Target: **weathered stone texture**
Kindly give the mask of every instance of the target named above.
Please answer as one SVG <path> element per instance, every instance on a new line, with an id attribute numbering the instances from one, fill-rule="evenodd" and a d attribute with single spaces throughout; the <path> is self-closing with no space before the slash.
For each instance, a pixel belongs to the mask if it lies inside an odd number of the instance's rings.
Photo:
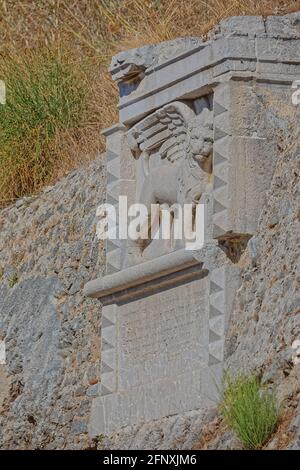
<path id="1" fill-rule="evenodd" d="M 103 248 L 95 236 L 96 208 L 103 201 L 105 174 L 102 155 L 86 168 L 74 172 L 36 197 L 20 199 L 16 204 L 1 211 L 0 216 L 1 235 L 0 240 L 0 266 L 2 274 L 0 284 L 0 339 L 5 338 L 6 350 L 6 365 L 0 365 L 0 408 L 2 404 L 0 448 L 83 448 L 88 446 L 87 429 L 92 391 L 99 380 L 99 341 L 100 307 L 82 295 L 82 289 L 84 281 L 104 269 Z"/>
<path id="2" fill-rule="evenodd" d="M 294 41 L 299 40 L 299 13 L 282 18 L 236 17 L 225 20 L 210 34 L 208 44 L 193 38 L 144 48 L 117 56 L 118 63 L 112 62 L 112 73 L 121 86 L 121 116 L 127 125 L 135 123 L 165 104 L 184 97 L 194 101 L 195 112 L 200 112 L 199 89 L 210 100 L 213 94 L 213 173 L 210 187 L 211 244 L 194 254 L 194 264 L 187 263 L 187 269 L 209 272 L 208 276 L 170 291 L 147 290 L 150 284 L 165 283 L 175 275 L 173 258 L 150 258 L 144 268 L 136 265 L 134 246 L 108 242 L 106 260 L 103 246 L 96 237 L 96 207 L 103 201 L 107 182 L 107 200 L 117 207 L 119 194 L 127 193 L 135 201 L 135 170 L 122 123 L 104 132 L 108 143 L 106 183 L 103 157 L 99 157 L 88 167 L 74 172 L 36 197 L 22 199 L 0 212 L 0 340 L 5 338 L 7 362 L 0 369 L 0 447 L 7 448 L 79 449 L 97 445 L 88 436 L 88 426 L 92 436 L 103 431 L 97 447 L 110 449 L 215 448 L 236 448 L 240 445 L 219 418 L 214 403 L 204 408 L 203 396 L 212 398 L 212 386 L 200 391 L 207 369 L 218 367 L 218 379 L 223 365 L 233 371 L 254 370 L 260 373 L 264 383 L 274 385 L 283 404 L 284 418 L 278 432 L 268 444 L 269 448 L 300 448 L 299 431 L 300 366 L 292 363 L 291 341 L 300 337 L 299 260 L 299 107 L 292 106 L 290 85 L 299 67 Z M 92 279 L 88 293 L 96 296 L 108 283 L 102 317 L 100 302 L 83 297 L 83 285 Z M 122 279 L 123 298 L 112 281 Z M 241 283 L 236 294 L 235 272 L 241 272 Z M 141 300 L 136 277 L 143 282 L 144 296 Z M 129 86 L 122 95 L 122 80 L 129 77 Z M 182 251 L 177 251 L 178 263 L 184 265 Z M 157 265 L 166 275 L 164 279 L 157 274 Z M 215 60 L 213 69 L 207 70 L 212 56 Z M 132 89 L 131 78 L 139 78 Z M 237 238 L 240 244 L 238 251 L 234 245 Z M 156 321 L 162 328 L 155 331 Z M 192 74 L 186 76 L 187 65 Z M 100 327 L 102 340 L 100 352 Z"/>
<path id="3" fill-rule="evenodd" d="M 288 99 L 284 102 L 277 99 L 265 89 L 261 89 L 256 91 L 262 107 L 268 109 L 269 121 L 274 124 L 273 138 L 280 151 L 270 187 L 266 195 L 266 202 L 259 216 L 257 229 L 238 263 L 242 271 L 242 282 L 237 294 L 226 337 L 225 358 L 225 367 L 234 373 L 238 371 L 254 371 L 261 374 L 263 382 L 274 387 L 282 404 L 282 422 L 279 428 L 266 447 L 272 449 L 285 448 L 300 449 L 299 409 L 300 389 L 300 365 L 293 365 L 291 345 L 294 339 L 300 337 L 299 254 L 300 239 L 299 234 L 300 219 L 299 212 L 300 189 L 299 117 L 299 110 L 290 103 Z M 203 412 L 199 410 L 168 417 L 138 426 L 130 426 L 106 436 L 99 447 L 108 449 L 131 448 L 162 449 L 166 448 L 187 449 L 233 449 L 240 448 L 240 444 L 222 422 L 213 407 Z"/>
<path id="4" fill-rule="evenodd" d="M 119 113 L 119 135 L 115 125 L 107 132 L 109 161 L 112 144 L 120 147 L 118 158 L 134 167 L 130 185 L 122 188 L 136 202 L 143 202 L 149 210 L 151 203 L 159 205 L 161 209 L 174 203 L 205 202 L 207 219 L 203 249 L 195 249 L 184 273 L 182 251 L 187 256 L 186 250 L 172 239 L 167 243 L 154 237 L 143 244 L 142 237 L 151 228 L 146 214 L 141 222 L 142 230 L 135 252 L 123 245 L 114 250 L 105 276 L 88 282 L 85 288 L 87 295 L 100 299 L 106 304 L 102 314 L 110 322 L 102 331 L 102 382 L 99 396 L 93 401 L 89 431 L 92 437 L 104 434 L 114 434 L 126 425 L 127 436 L 131 425 L 135 434 L 137 427 L 156 420 L 159 429 L 160 419 L 209 407 L 206 396 L 214 396 L 216 391 L 207 378 L 214 375 L 218 384 L 225 364 L 224 343 L 227 327 L 244 286 L 240 284 L 248 251 L 252 249 L 258 262 L 256 239 L 263 227 L 258 225 L 262 213 L 268 206 L 268 196 L 275 169 L 289 139 L 296 139 L 295 125 L 296 114 L 292 102 L 292 84 L 300 71 L 298 26 L 299 13 L 281 18 L 235 17 L 224 20 L 209 36 L 209 40 L 190 47 L 173 57 L 171 43 L 128 51 L 113 58 L 110 71 L 120 88 Z M 248 325 L 243 327 L 247 335 L 241 346 L 241 353 L 232 367 L 235 373 L 246 367 L 260 371 L 267 365 L 263 349 L 270 350 L 263 336 L 253 343 L 249 336 L 253 331 Z M 170 56 L 157 65 L 152 57 L 159 56 L 160 46 L 169 49 Z M 161 228 L 157 208 L 150 225 L 159 233 Z M 188 339 L 194 330 L 198 332 L 198 343 L 189 348 Z M 188 269 L 202 271 L 202 281 L 195 281 Z M 238 330 L 230 338 L 231 352 L 240 338 Z M 116 181 L 113 188 L 108 184 L 108 197 L 119 195 Z M 257 362 L 250 360 L 248 342 L 254 348 Z M 268 336 L 271 321 L 263 322 L 263 334 Z M 182 288 L 187 292 L 191 288 L 188 300 L 179 294 Z M 193 320 L 195 311 L 203 323 L 199 326 Z M 180 322 L 179 334 L 172 329 L 179 318 Z M 290 334 L 290 343 L 297 338 L 297 329 Z M 119 184 L 125 178 L 119 164 Z M 208 248 L 214 247 L 215 255 L 213 263 Z M 230 445 L 219 442 L 216 436 L 215 447 Z M 131 154 L 120 143 L 121 135 Z M 118 445 L 118 438 L 112 438 L 112 445 Z M 172 355 L 173 348 L 178 354 L 175 361 Z M 193 366 L 200 347 L 201 354 Z M 161 283 L 161 292 L 154 291 Z"/>

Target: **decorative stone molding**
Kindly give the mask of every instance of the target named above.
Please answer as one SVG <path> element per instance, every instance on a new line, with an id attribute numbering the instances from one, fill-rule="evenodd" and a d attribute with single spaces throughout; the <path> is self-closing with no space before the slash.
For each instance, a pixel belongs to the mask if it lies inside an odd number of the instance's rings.
<path id="1" fill-rule="evenodd" d="M 299 56 L 298 52 L 300 36 L 296 25 L 299 20 L 299 13 L 293 13 L 278 20 L 278 17 L 269 17 L 265 20 L 261 17 L 233 17 L 221 22 L 219 28 L 211 34 L 208 41 L 196 43 L 191 47 L 174 56 L 170 54 L 167 60 L 145 66 L 143 78 L 135 89 L 127 95 L 120 98 L 119 106 L 121 122 L 127 124 L 135 122 L 145 115 L 169 102 L 176 100 L 180 94 L 181 99 L 190 99 L 207 93 L 209 88 L 219 83 L 229 74 L 235 74 L 247 80 L 253 79 L 277 83 L 290 84 L 297 77 L 299 64 Z M 121 68 L 125 70 L 129 61 L 123 52 Z M 142 48 L 127 52 L 127 57 L 137 55 L 139 51 L 144 52 Z M 118 60 L 118 56 L 111 62 L 113 63 Z"/>
<path id="2" fill-rule="evenodd" d="M 117 365 L 117 355 L 116 351 L 117 343 L 117 333 L 116 322 L 117 322 L 115 305 L 112 304 L 104 309 L 102 315 L 102 324 L 101 355 L 101 395 L 104 395 L 115 392 L 117 389 L 116 373 Z"/>

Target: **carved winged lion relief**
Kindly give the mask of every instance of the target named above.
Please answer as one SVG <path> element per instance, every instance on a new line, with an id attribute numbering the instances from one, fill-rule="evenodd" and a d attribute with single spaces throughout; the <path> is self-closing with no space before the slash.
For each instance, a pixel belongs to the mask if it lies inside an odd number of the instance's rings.
<path id="1" fill-rule="evenodd" d="M 212 168 L 213 124 L 212 111 L 207 107 L 203 107 L 200 113 L 196 114 L 192 104 L 177 101 L 166 105 L 133 126 L 128 132 L 128 141 L 134 157 L 138 160 L 137 171 L 137 202 L 144 204 L 147 208 L 150 215 L 151 204 L 158 204 L 162 207 L 188 203 L 195 205 L 201 200 L 202 194 L 206 192 L 211 181 Z M 144 246 L 144 258 L 149 259 L 173 250 L 179 247 L 169 243 L 160 243 L 158 247 L 158 240 L 151 241 Z M 150 222 L 148 219 L 145 223 L 146 230 L 150 231 Z"/>

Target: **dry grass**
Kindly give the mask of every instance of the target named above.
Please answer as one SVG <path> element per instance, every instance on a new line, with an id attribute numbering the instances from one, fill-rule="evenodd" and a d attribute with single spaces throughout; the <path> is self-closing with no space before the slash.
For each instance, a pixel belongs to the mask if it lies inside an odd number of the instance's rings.
<path id="1" fill-rule="evenodd" d="M 96 153 L 103 149 L 103 141 L 100 135 L 100 129 L 108 126 L 117 119 L 116 112 L 117 92 L 106 71 L 111 56 L 118 51 L 146 44 L 159 42 L 181 36 L 203 36 L 222 18 L 233 15 L 260 14 L 264 15 L 285 13 L 300 10 L 300 1 L 264 0 L 121 0 L 32 0 L 0 0 L 0 79 L 8 79 L 8 74 L 17 57 L 20 69 L 27 63 L 33 64 L 33 68 L 42 61 L 46 51 L 52 54 L 55 50 L 57 61 L 63 57 L 73 65 L 72 87 L 82 98 L 82 110 L 75 120 L 71 120 L 68 126 L 62 126 L 59 121 L 51 138 L 42 147 L 34 166 L 29 162 L 32 148 L 32 136 L 35 130 L 30 127 L 30 132 L 23 134 L 21 149 L 13 139 L 0 154 L 0 204 L 7 204 L 19 196 L 38 191 L 42 186 L 53 182 L 59 177 L 82 162 L 94 158 Z M 80 86 L 76 88 L 76 76 L 79 81 Z M 9 93 L 14 94 L 16 90 L 12 87 Z M 27 112 L 23 110 L 20 116 L 25 116 Z"/>

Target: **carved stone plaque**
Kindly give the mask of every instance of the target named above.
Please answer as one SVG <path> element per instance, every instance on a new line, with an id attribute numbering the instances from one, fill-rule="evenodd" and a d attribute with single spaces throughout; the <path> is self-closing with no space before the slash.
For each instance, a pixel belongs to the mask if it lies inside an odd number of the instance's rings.
<path id="1" fill-rule="evenodd" d="M 196 409 L 210 404 L 217 400 L 216 385 L 220 376 L 221 364 L 209 365 L 209 314 L 210 308 L 208 300 L 209 281 L 208 276 L 186 284 L 125 304 L 104 307 L 104 325 L 102 336 L 105 341 L 102 360 L 102 396 L 94 400 L 90 430 L 92 434 L 107 434 L 123 426 L 137 424 L 141 422 Z M 108 364 L 104 363 L 104 358 L 109 358 Z"/>
<path id="2" fill-rule="evenodd" d="M 126 305 L 119 307 L 119 342 L 120 348 L 118 352 L 119 360 L 119 389 L 140 385 L 145 385 L 155 381 L 182 374 L 188 370 L 203 366 L 207 359 L 207 349 L 206 345 L 208 336 L 207 327 L 208 304 L 205 292 L 207 285 L 207 280 L 203 279 L 146 298 L 142 300 L 138 300 Z"/>

